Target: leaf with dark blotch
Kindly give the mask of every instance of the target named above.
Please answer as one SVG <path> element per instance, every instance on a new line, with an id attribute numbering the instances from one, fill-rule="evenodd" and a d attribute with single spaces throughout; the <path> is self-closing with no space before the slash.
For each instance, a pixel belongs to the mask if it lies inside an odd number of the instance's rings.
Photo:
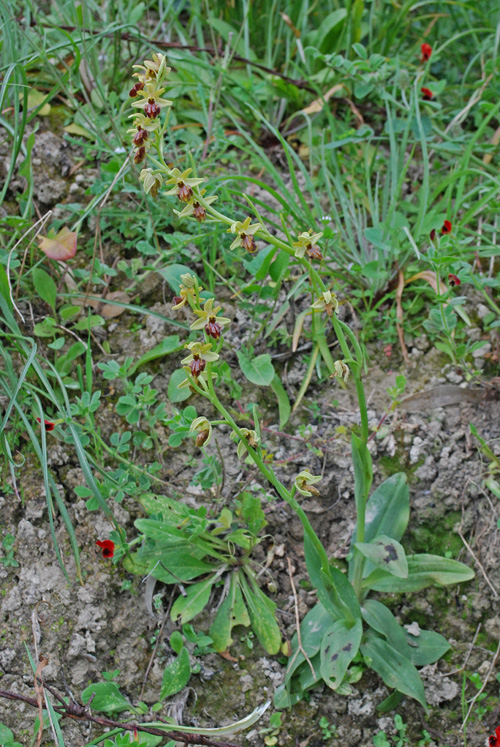
<path id="1" fill-rule="evenodd" d="M 334 623 L 325 631 L 321 645 L 321 661 L 320 670 L 323 679 L 330 688 L 335 689 L 341 684 L 348 667 L 359 649 L 362 633 L 362 622 L 358 619 L 354 625 L 349 625 L 344 621 L 338 621 Z"/>
<path id="2" fill-rule="evenodd" d="M 383 569 L 397 577 L 402 578 L 407 578 L 408 574 L 408 565 L 404 549 L 400 543 L 393 539 L 385 535 L 379 535 L 369 542 L 357 543 L 354 545 L 362 554 L 366 558 L 375 566 Z"/>

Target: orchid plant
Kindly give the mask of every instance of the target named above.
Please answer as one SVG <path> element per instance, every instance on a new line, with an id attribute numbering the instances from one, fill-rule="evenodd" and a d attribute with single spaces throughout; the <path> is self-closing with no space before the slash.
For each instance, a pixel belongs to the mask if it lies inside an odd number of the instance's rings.
<path id="1" fill-rule="evenodd" d="M 322 233 L 310 227 L 294 238 L 282 214 L 283 239 L 272 233 L 249 198 L 245 195 L 254 217 L 237 220 L 214 207 L 218 196 L 206 193 L 205 180 L 197 176 L 193 166 L 183 169 L 167 165 L 164 158 L 163 145 L 171 102 L 163 98 L 170 70 L 163 55 L 155 54 L 134 73 L 137 81 L 130 92 L 134 106 L 132 134 L 135 163 L 147 162 L 139 175 L 145 192 L 157 198 L 162 188 L 184 206 L 175 212 L 179 218 L 225 225 L 232 239 L 230 249 L 256 253 L 259 240 L 274 248 L 276 256 L 284 254 L 309 281 L 302 286 L 311 296 L 308 313 L 331 324 L 343 356 L 332 364 L 332 376 L 346 382 L 350 376 L 356 389 L 360 423 L 352 430 L 351 443 L 355 483 L 354 494 L 357 519 L 349 555 L 347 576 L 333 565 L 299 501 L 301 497 L 318 493 L 321 478 L 304 469 L 289 486 L 280 480 L 262 453 L 262 438 L 257 411 L 253 410 L 254 429 L 241 427 L 217 395 L 218 366 L 223 355 L 224 331 L 232 323 L 194 273 L 183 273 L 173 308 L 189 307 L 193 315 L 191 330 L 200 333 L 200 340 L 186 344 L 188 354 L 182 361 L 185 377 L 180 386 L 208 400 L 218 414 L 215 421 L 202 416 L 192 421 L 191 432 L 198 446 L 208 445 L 215 427 L 229 427 L 238 457 L 250 462 L 296 513 L 303 525 L 306 566 L 319 600 L 296 633 L 284 683 L 276 693 L 275 702 L 279 708 L 296 703 L 310 687 L 323 680 L 332 689 L 348 693 L 349 683 L 359 678 L 365 665 L 374 669 L 393 692 L 388 701 L 388 707 L 405 693 L 426 706 L 422 682 L 416 667 L 434 662 L 450 647 L 443 637 L 431 631 L 404 629 L 385 605 L 368 597 L 371 591 L 390 592 L 417 591 L 431 585 L 447 585 L 471 579 L 474 572 L 457 561 L 427 554 L 407 555 L 400 543 L 409 519 L 409 493 L 405 475 L 400 473 L 383 482 L 370 497 L 373 475 L 369 443 L 368 414 L 362 377 L 365 367 L 362 351 L 354 332 L 338 317 L 339 301 L 333 288 L 327 286 L 315 263 L 324 262 L 320 246 Z M 236 595 L 233 583 L 226 584 L 225 612 L 235 610 L 242 620 L 245 603 L 250 616 L 258 614 L 252 607 L 254 596 Z M 148 534 L 147 519 L 136 522 L 151 551 L 140 571 L 154 574 L 162 555 L 161 543 L 153 550 L 155 534 Z M 276 653 L 281 644 L 275 635 L 271 641 L 256 631 L 269 652 Z M 236 565 L 230 573 L 240 573 Z"/>

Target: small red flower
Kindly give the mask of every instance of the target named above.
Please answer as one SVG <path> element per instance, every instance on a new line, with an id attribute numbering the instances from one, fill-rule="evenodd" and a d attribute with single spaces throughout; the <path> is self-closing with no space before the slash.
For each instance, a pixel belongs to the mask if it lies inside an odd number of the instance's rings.
<path id="1" fill-rule="evenodd" d="M 115 546 L 114 542 L 110 540 L 105 540 L 103 541 L 96 541 L 96 545 L 101 548 L 103 557 L 106 558 L 110 558 L 114 556 Z"/>
<path id="2" fill-rule="evenodd" d="M 392 344 L 388 343 L 383 349 L 383 351 L 387 358 L 390 358 L 392 354 Z"/>
<path id="3" fill-rule="evenodd" d="M 208 335 L 215 339 L 220 338 L 222 329 L 221 325 L 216 321 L 216 316 L 209 318 L 207 323 L 205 326 L 205 330 Z"/>
<path id="4" fill-rule="evenodd" d="M 150 98 L 144 108 L 144 115 L 151 119 L 154 119 L 160 115 L 161 109 L 159 105 L 156 102 L 154 98 Z"/>
<path id="5" fill-rule="evenodd" d="M 441 234 L 443 235 L 447 235 L 451 233 L 452 229 L 452 224 L 449 220 L 445 220 L 441 229 Z"/>
<path id="6" fill-rule="evenodd" d="M 49 432 L 54 430 L 56 424 L 54 422 L 44 419 L 44 427 L 46 432 Z M 36 418 L 37 422 L 41 424 L 41 420 L 40 418 Z"/>
<path id="7" fill-rule="evenodd" d="M 495 731 L 495 735 L 489 737 L 488 743 L 489 747 L 500 747 L 500 726 L 497 726 Z"/>
<path id="8" fill-rule="evenodd" d="M 424 100 L 429 101 L 433 99 L 434 98 L 434 94 L 433 93 L 430 89 L 426 87 L 422 87 L 421 90 L 422 95 Z"/>
<path id="9" fill-rule="evenodd" d="M 449 285 L 453 287 L 458 286 L 462 283 L 461 282 L 457 275 L 450 273 L 448 276 Z"/>
<path id="10" fill-rule="evenodd" d="M 432 54 L 432 47 L 427 43 L 422 43 L 421 48 L 421 62 L 425 62 L 429 60 Z"/>

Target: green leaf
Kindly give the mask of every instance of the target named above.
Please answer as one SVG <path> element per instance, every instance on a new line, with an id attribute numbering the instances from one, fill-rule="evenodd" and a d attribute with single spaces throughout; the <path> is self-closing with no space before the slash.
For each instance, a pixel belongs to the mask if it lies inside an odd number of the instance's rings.
<path id="1" fill-rule="evenodd" d="M 407 526 L 409 518 L 409 493 L 405 473 L 399 473 L 392 476 L 385 481 L 373 492 L 366 505 L 366 518 L 364 542 L 369 542 L 377 536 L 385 535 L 397 541 L 401 539 Z M 369 561 L 365 561 L 363 576 L 367 575 L 376 567 Z M 357 524 L 352 535 L 352 548 L 356 540 Z M 352 561 L 349 565 L 349 577 L 352 581 L 353 566 Z"/>
<path id="2" fill-rule="evenodd" d="M 321 676 L 328 686 L 335 690 L 341 684 L 348 667 L 358 651 L 363 631 L 361 620 L 357 620 L 354 625 L 349 625 L 344 620 L 339 620 L 330 625 L 324 634 L 321 645 L 321 664 L 320 668 Z"/>
<path id="3" fill-rule="evenodd" d="M 148 362 L 178 350 L 181 346 L 179 335 L 169 335 L 160 343 L 140 357 L 130 370 L 129 375 L 134 374 L 137 368 Z"/>
<path id="4" fill-rule="evenodd" d="M 126 710 L 133 710 L 132 706 L 120 692 L 118 687 L 115 682 L 93 683 L 85 689 L 81 696 L 83 704 L 86 704 L 95 692 L 95 696 L 92 700 L 92 709 L 107 713 L 114 712 L 118 712 Z"/>
<path id="5" fill-rule="evenodd" d="M 191 671 L 188 650 L 183 646 L 179 654 L 164 670 L 161 690 L 160 695 L 160 701 L 182 690 L 187 684 L 191 675 Z"/>
<path id="6" fill-rule="evenodd" d="M 419 636 L 413 635 L 406 631 L 407 640 L 409 645 L 411 662 L 416 666 L 424 666 L 434 663 L 446 653 L 450 649 L 450 645 L 446 639 L 437 632 L 424 630 L 419 630 Z"/>
<path id="7" fill-rule="evenodd" d="M 5 300 L 10 310 L 14 309 L 13 308 L 12 301 L 10 295 L 10 288 L 6 271 L 3 265 L 0 264 L 0 293 Z"/>
<path id="8" fill-rule="evenodd" d="M 34 288 L 42 300 L 49 304 L 54 311 L 55 307 L 57 292 L 57 287 L 55 282 L 47 272 L 40 268 L 35 268 L 32 273 Z"/>
<path id="9" fill-rule="evenodd" d="M 423 685 L 417 670 L 412 663 L 381 638 L 369 631 L 366 636 L 366 642 L 361 645 L 361 652 L 369 667 L 379 674 L 386 685 L 415 699 L 427 710 Z"/>
<path id="10" fill-rule="evenodd" d="M 332 618 L 329 612 L 325 609 L 321 603 L 317 603 L 306 615 L 300 626 L 302 648 L 310 659 L 318 653 L 321 646 L 321 642 L 325 632 L 332 623 Z M 304 662 L 307 667 L 306 659 L 302 652 L 298 650 L 298 637 L 296 632 L 292 639 L 292 649 L 293 653 L 288 666 L 285 677 L 285 685 L 289 682 L 296 671 Z"/>
<path id="11" fill-rule="evenodd" d="M 310 538 L 308 533 L 304 533 L 304 552 L 307 570 L 310 579 L 317 593 L 318 599 L 334 620 L 345 618 L 341 601 L 334 587 L 332 579 L 329 584 L 325 584 L 325 580 L 322 574 L 322 564 L 320 556 L 316 548 Z"/>
<path id="12" fill-rule="evenodd" d="M 392 613 L 385 605 L 376 600 L 371 599 L 364 602 L 362 608 L 362 614 L 365 621 L 372 629 L 386 638 L 389 644 L 403 656 L 411 661 L 411 650 L 407 640 L 405 630 L 401 627 Z"/>
<path id="13" fill-rule="evenodd" d="M 175 403 L 184 401 L 191 396 L 191 390 L 187 387 L 180 389 L 178 388 L 179 384 L 187 378 L 185 371 L 182 368 L 174 370 L 170 377 L 167 389 L 167 395 L 170 402 Z"/>
<path id="14" fill-rule="evenodd" d="M 379 535 L 373 539 L 368 543 L 360 543 L 356 542 L 354 546 L 360 551 L 362 555 L 373 563 L 376 567 L 381 568 L 395 576 L 402 578 L 407 578 L 408 574 L 408 565 L 404 549 L 400 543 L 385 535 Z"/>
<path id="15" fill-rule="evenodd" d="M 279 416 L 279 427 L 283 428 L 290 416 L 291 410 L 290 402 L 288 396 L 278 375 L 276 373 L 271 382 L 271 387 L 275 393 L 278 400 Z"/>
<path id="16" fill-rule="evenodd" d="M 158 270 L 157 270 L 167 282 L 170 286 L 174 293 L 178 295 L 180 291 L 180 287 L 182 283 L 181 279 L 181 275 L 185 274 L 189 274 L 197 278 L 200 285 L 202 284 L 196 272 L 190 268 L 184 265 L 174 263 Z"/>
<path id="17" fill-rule="evenodd" d="M 250 356 L 241 349 L 237 354 L 240 367 L 247 380 L 254 384 L 262 386 L 268 386 L 273 380 L 275 373 L 271 358 L 269 354 L 265 354 L 255 357 L 252 355 Z"/>
<path id="18" fill-rule="evenodd" d="M 352 432 L 351 439 L 351 448 L 355 480 L 355 500 L 358 513 L 365 510 L 365 506 L 371 486 L 372 478 L 373 474 L 371 456 L 367 446 Z"/>
<path id="19" fill-rule="evenodd" d="M 408 575 L 406 579 L 396 577 L 377 569 L 368 576 L 363 583 L 363 587 L 385 592 L 409 592 L 418 591 L 431 585 L 442 586 L 460 583 L 471 580 L 474 576 L 474 571 L 464 564 L 454 560 L 428 554 L 416 554 L 407 557 L 408 565 Z"/>
<path id="20" fill-rule="evenodd" d="M 241 590 L 238 584 L 236 575 L 232 573 L 231 578 L 229 592 L 220 606 L 210 629 L 209 634 L 213 641 L 214 649 L 219 652 L 228 650 L 233 641 L 232 636 L 232 628 L 238 625 L 250 626 L 250 619 L 244 603 Z"/>
<path id="21" fill-rule="evenodd" d="M 244 577 L 240 576 L 240 581 L 241 587 L 248 612 L 252 628 L 264 649 L 270 654 L 277 654 L 280 649 L 281 643 L 281 633 L 275 618 L 275 611 L 276 607 L 275 603 L 264 594 L 252 579 L 251 587 Z"/>
<path id="22" fill-rule="evenodd" d="M 207 579 L 187 587 L 186 596 L 179 596 L 176 600 L 172 607 L 171 614 L 171 618 L 174 622 L 180 619 L 181 624 L 188 622 L 201 612 L 207 604 L 209 600 L 213 584 L 218 580 L 218 574 L 214 574 Z"/>

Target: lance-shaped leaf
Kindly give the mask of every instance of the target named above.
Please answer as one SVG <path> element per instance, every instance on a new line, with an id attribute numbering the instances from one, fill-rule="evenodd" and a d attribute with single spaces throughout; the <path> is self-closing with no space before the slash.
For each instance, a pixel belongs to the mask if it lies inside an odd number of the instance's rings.
<path id="1" fill-rule="evenodd" d="M 408 565 L 404 549 L 400 543 L 393 539 L 385 535 L 379 535 L 367 543 L 356 542 L 354 546 L 361 552 L 361 554 L 377 567 L 387 571 L 389 573 L 400 578 L 407 578 L 408 574 Z"/>
<path id="2" fill-rule="evenodd" d="M 250 626 L 250 619 L 244 603 L 240 587 L 234 572 L 231 576 L 229 591 L 218 610 L 215 618 L 210 628 L 209 633 L 213 641 L 213 645 L 216 651 L 221 652 L 225 651 L 229 648 L 233 641 L 232 636 L 232 628 L 238 625 Z"/>
<path id="3" fill-rule="evenodd" d="M 332 622 L 332 617 L 325 609 L 321 603 L 317 603 L 307 614 L 300 626 L 302 647 L 310 661 L 319 651 L 324 634 Z M 308 666 L 304 654 L 298 648 L 298 637 L 296 632 L 292 639 L 292 655 L 290 658 L 284 682 L 287 684 L 301 664 Z"/>
<path id="4" fill-rule="evenodd" d="M 171 647 L 178 655 L 172 662 L 168 664 L 164 670 L 160 695 L 160 701 L 182 690 L 187 684 L 190 678 L 191 674 L 189 655 L 187 650 L 184 646 L 181 634 L 176 630 L 172 635 L 170 641 Z"/>
<path id="5" fill-rule="evenodd" d="M 92 696 L 92 709 L 106 713 L 128 710 L 133 710 L 133 708 L 127 699 L 121 693 L 115 682 L 105 682 L 103 683 L 97 683 L 89 685 L 81 694 L 82 703 L 86 704 Z"/>
<path id="6" fill-rule="evenodd" d="M 40 242 L 39 247 L 49 258 L 59 261 L 64 261 L 74 257 L 77 249 L 77 233 L 70 231 L 67 227 L 63 227 L 54 237 L 39 237 Z"/>
<path id="7" fill-rule="evenodd" d="M 361 620 L 357 620 L 353 626 L 341 620 L 331 624 L 324 634 L 321 645 L 321 660 L 320 671 L 323 679 L 330 688 L 336 689 L 340 686 L 349 665 L 358 651 L 363 631 Z"/>
<path id="8" fill-rule="evenodd" d="M 281 642 L 281 634 L 275 616 L 276 604 L 266 596 L 252 579 L 250 586 L 244 577 L 240 576 L 241 587 L 251 623 L 252 628 L 264 649 L 270 654 L 276 654 L 280 650 Z"/>
<path id="9" fill-rule="evenodd" d="M 383 635 L 391 646 L 408 659 L 412 661 L 411 656 L 411 649 L 408 643 L 405 630 L 401 627 L 392 613 L 386 606 L 377 600 L 369 599 L 364 602 L 362 608 L 362 615 L 367 624 L 375 631 Z"/>
<path id="10" fill-rule="evenodd" d="M 204 609 L 209 600 L 213 585 L 218 579 L 221 574 L 219 571 L 203 581 L 198 582 L 187 588 L 186 596 L 179 596 L 176 600 L 172 607 L 171 614 L 171 619 L 175 621 L 179 619 L 183 625 L 191 620 Z"/>
<path id="11" fill-rule="evenodd" d="M 442 586 L 460 583 L 471 580 L 474 576 L 474 571 L 464 564 L 454 560 L 428 554 L 417 554 L 407 557 L 408 567 L 408 578 L 398 578 L 384 571 L 377 569 L 368 576 L 363 583 L 363 587 L 385 592 L 409 592 L 418 591 L 431 585 Z"/>
<path id="12" fill-rule="evenodd" d="M 412 663 L 384 640 L 375 634 L 368 631 L 365 642 L 361 646 L 361 652 L 369 667 L 379 674 L 386 685 L 417 700 L 427 710 L 423 685 L 418 672 Z"/>

